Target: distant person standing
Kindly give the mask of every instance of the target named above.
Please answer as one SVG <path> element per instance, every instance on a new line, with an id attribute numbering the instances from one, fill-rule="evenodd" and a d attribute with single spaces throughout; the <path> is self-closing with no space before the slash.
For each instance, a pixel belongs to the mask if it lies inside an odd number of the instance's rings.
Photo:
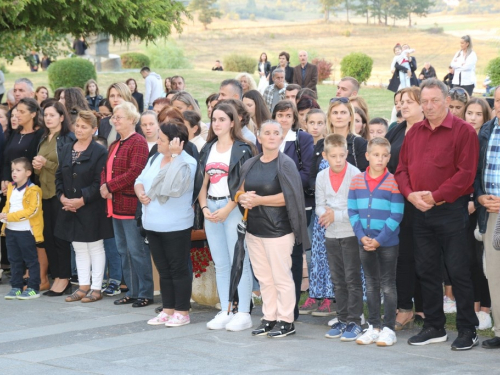
<path id="1" fill-rule="evenodd" d="M 258 89 L 261 94 L 263 94 L 263 93 L 269 84 L 269 78 L 271 71 L 271 65 L 269 61 L 268 60 L 267 55 L 266 53 L 262 53 L 259 59 L 258 68 L 260 79 L 258 85 Z"/>
<path id="2" fill-rule="evenodd" d="M 290 54 L 286 52 L 281 52 L 279 55 L 279 64 L 276 66 L 271 67 L 271 69 L 269 79 L 269 85 L 273 84 L 272 78 L 272 74 L 275 69 L 280 68 L 284 70 L 285 72 L 285 80 L 288 84 L 292 84 L 293 82 L 294 69 L 289 65 Z"/>
<path id="3" fill-rule="evenodd" d="M 215 63 L 216 64 L 212 67 L 212 71 L 223 71 L 223 68 L 221 64 L 220 60 L 216 60 Z"/>
<path id="4" fill-rule="evenodd" d="M 316 87 L 318 80 L 318 71 L 317 66 L 312 64 L 308 63 L 308 53 L 305 51 L 300 51 L 299 56 L 300 64 L 294 68 L 293 79 L 293 83 L 299 85 L 303 88 L 309 88 L 317 93 L 317 89 Z"/>
<path id="5" fill-rule="evenodd" d="M 75 39 L 73 43 L 73 51 L 74 49 L 76 55 L 78 56 L 82 56 L 86 55 L 86 51 L 88 48 L 88 46 L 83 36 L 82 35 L 79 39 Z"/>
<path id="6" fill-rule="evenodd" d="M 475 86 L 476 80 L 475 70 L 477 61 L 477 56 L 472 47 L 472 42 L 469 35 L 464 35 L 460 41 L 460 50 L 455 55 L 450 64 L 454 71 L 453 81 L 452 82 L 453 86 L 459 86 L 465 89 L 469 95 L 472 95 Z"/>
<path id="7" fill-rule="evenodd" d="M 30 68 L 31 72 L 37 72 L 39 68 L 40 63 L 40 59 L 39 56 L 35 50 L 32 50 L 30 56 L 28 57 L 29 63 Z"/>
<path id="8" fill-rule="evenodd" d="M 153 103 L 155 100 L 163 95 L 162 82 L 161 76 L 155 72 L 151 72 L 150 67 L 143 67 L 140 72 L 142 76 L 145 80 L 145 87 L 146 85 L 144 96 L 144 105 L 146 109 L 152 109 Z"/>
<path id="9" fill-rule="evenodd" d="M 47 70 L 52 61 L 51 60 L 48 56 L 44 54 L 42 58 L 41 65 L 42 70 L 45 71 Z"/>

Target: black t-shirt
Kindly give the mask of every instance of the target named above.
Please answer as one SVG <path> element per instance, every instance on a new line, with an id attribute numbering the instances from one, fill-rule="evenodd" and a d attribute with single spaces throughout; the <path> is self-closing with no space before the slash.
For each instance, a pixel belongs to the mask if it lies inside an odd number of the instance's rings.
<path id="1" fill-rule="evenodd" d="M 258 206 L 248 211 L 248 215 L 247 232 L 255 236 L 265 238 L 278 238 L 293 232 L 292 230 L 285 205 L 281 207 Z M 260 160 L 255 163 L 246 176 L 244 186 L 246 191 L 255 191 L 257 195 L 262 196 L 276 195 L 283 192 L 277 174 L 277 169 L 278 157 L 270 162 L 264 163 Z"/>

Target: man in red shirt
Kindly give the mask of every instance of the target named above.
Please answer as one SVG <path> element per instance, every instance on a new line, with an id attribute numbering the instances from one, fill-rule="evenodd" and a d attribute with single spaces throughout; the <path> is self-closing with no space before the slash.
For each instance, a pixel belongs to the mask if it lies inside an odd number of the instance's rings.
<path id="1" fill-rule="evenodd" d="M 443 83 L 431 77 L 421 84 L 421 103 L 426 119 L 414 125 L 406 136 L 400 152 L 400 160 L 395 176 L 401 192 L 416 208 L 413 220 L 416 270 L 421 283 L 425 319 L 422 331 L 408 340 L 409 345 L 422 345 L 447 341 L 447 335 L 444 327 L 446 320 L 443 309 L 442 271 L 441 267 L 443 260 L 450 277 L 457 305 L 457 327 L 459 335 L 452 345 L 452 350 L 468 350 L 479 343 L 475 328 L 479 323 L 474 310 L 474 297 L 467 244 L 468 203 L 476 173 L 479 154 L 479 145 L 477 136 L 473 128 L 464 121 L 452 115 L 447 109 L 450 99 L 447 95 L 448 89 Z"/>

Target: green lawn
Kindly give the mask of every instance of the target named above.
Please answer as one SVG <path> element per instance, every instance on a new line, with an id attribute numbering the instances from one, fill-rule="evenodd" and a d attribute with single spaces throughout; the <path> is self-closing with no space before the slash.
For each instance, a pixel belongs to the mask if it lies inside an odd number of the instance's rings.
<path id="1" fill-rule="evenodd" d="M 208 121 L 206 110 L 205 99 L 212 93 L 218 92 L 219 86 L 222 80 L 235 77 L 237 73 L 229 72 L 214 72 L 210 70 L 200 69 L 172 70 L 164 70 L 160 69 L 155 71 L 164 78 L 175 75 L 180 75 L 184 77 L 186 82 L 186 90 L 192 94 L 199 102 L 205 121 Z M 366 87 L 362 87 L 360 95 L 365 98 L 369 106 L 370 117 L 390 117 L 392 107 L 393 93 L 385 89 Z M 138 71 L 140 70 L 114 73 L 98 73 L 98 82 L 101 94 L 105 96 L 107 87 L 114 82 L 123 82 L 130 78 L 135 78 L 138 83 L 140 93 L 144 91 L 144 81 Z M 28 71 L 25 73 L 10 73 L 5 75 L 6 79 L 5 86 L 7 90 L 13 87 L 14 81 L 21 77 L 26 77 L 32 80 L 36 88 L 41 85 L 48 86 L 48 81 L 47 72 L 32 73 Z M 319 103 L 322 109 L 326 111 L 330 98 L 334 97 L 336 92 L 336 86 L 324 84 L 318 86 Z"/>

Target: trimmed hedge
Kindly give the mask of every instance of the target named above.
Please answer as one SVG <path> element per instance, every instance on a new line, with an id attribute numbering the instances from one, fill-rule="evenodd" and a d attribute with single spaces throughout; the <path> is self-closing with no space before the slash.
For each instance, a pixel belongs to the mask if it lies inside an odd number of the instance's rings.
<path id="1" fill-rule="evenodd" d="M 500 85 L 500 57 L 498 57 L 494 59 L 489 61 L 486 71 L 488 75 L 491 80 L 491 84 L 492 86 L 496 86 Z"/>
<path id="2" fill-rule="evenodd" d="M 251 74 L 255 72 L 257 66 L 257 62 L 254 58 L 233 53 L 224 58 L 224 68 L 226 71 L 239 72 L 245 72 Z"/>
<path id="3" fill-rule="evenodd" d="M 343 58 L 341 62 L 341 76 L 344 77 L 348 76 L 357 79 L 359 83 L 366 83 L 371 75 L 373 64 L 373 59 L 367 55 L 363 53 L 351 53 Z"/>
<path id="4" fill-rule="evenodd" d="M 135 52 L 128 52 L 130 53 L 125 53 L 120 56 L 121 57 L 122 67 L 128 69 L 135 69 L 139 68 L 139 69 L 146 66 L 149 67 L 150 65 L 150 61 L 149 57 L 144 54 Z"/>
<path id="5" fill-rule="evenodd" d="M 90 61 L 80 58 L 69 58 L 51 63 L 48 69 L 48 74 L 49 84 L 53 92 L 59 87 L 79 87 L 83 89 L 86 82 L 90 79 L 98 80 L 94 65 Z"/>

